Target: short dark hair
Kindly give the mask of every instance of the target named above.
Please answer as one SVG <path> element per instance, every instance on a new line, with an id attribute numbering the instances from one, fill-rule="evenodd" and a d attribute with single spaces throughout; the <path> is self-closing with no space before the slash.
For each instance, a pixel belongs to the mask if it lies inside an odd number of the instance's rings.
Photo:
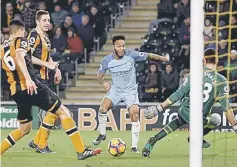
<path id="1" fill-rule="evenodd" d="M 9 26 L 9 33 L 11 34 L 16 33 L 16 31 L 22 28 L 25 28 L 25 25 L 23 21 L 16 19 L 14 19 L 10 21 Z"/>
<path id="2" fill-rule="evenodd" d="M 40 20 L 42 15 L 49 15 L 49 12 L 44 10 L 38 10 L 36 13 L 36 17 L 35 15 L 36 20 Z"/>
<path id="3" fill-rule="evenodd" d="M 125 42 L 125 36 L 121 35 L 115 35 L 117 36 L 113 36 L 112 41 L 114 46 L 114 43 L 118 40 L 124 40 Z"/>
<path id="4" fill-rule="evenodd" d="M 210 49 L 206 49 L 204 53 L 204 58 L 205 58 L 207 63 L 209 63 L 216 64 L 218 61 L 217 54 L 216 56 L 217 53 L 215 49 L 209 48 Z"/>

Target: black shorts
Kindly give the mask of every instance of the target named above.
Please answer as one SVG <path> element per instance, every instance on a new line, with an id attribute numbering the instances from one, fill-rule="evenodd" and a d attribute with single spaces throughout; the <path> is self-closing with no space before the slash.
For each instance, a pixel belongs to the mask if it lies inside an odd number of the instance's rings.
<path id="1" fill-rule="evenodd" d="M 31 112 L 32 106 L 36 106 L 39 107 L 39 108 L 49 112 L 54 113 L 59 109 L 61 105 L 61 101 L 58 96 L 58 95 L 53 92 L 47 85 L 42 83 L 38 80 L 36 80 L 35 83 L 38 88 L 37 89 L 37 94 L 31 95 L 27 94 L 27 90 L 21 91 L 17 91 L 13 96 L 14 101 L 17 103 L 18 110 L 18 114 L 17 119 L 18 119 L 20 123 L 26 123 L 32 121 L 33 117 Z"/>

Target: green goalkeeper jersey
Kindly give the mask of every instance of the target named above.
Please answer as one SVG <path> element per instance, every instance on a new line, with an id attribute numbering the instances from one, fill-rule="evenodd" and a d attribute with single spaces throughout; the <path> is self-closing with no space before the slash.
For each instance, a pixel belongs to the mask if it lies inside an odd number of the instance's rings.
<path id="1" fill-rule="evenodd" d="M 232 109 L 230 107 L 228 98 L 229 94 L 227 82 L 227 79 L 223 76 L 218 73 L 217 72 L 207 68 L 204 68 L 203 81 L 203 115 L 204 123 L 207 123 L 207 117 L 211 111 L 212 108 L 215 102 L 219 101 L 220 102 L 222 111 L 225 112 L 230 109 Z M 178 112 L 188 123 L 189 121 L 190 109 L 190 99 L 189 95 L 190 91 L 190 75 L 188 75 L 184 83 L 180 86 L 178 90 L 171 95 L 168 99 L 169 99 L 170 103 L 174 103 L 181 99 L 181 104 Z"/>

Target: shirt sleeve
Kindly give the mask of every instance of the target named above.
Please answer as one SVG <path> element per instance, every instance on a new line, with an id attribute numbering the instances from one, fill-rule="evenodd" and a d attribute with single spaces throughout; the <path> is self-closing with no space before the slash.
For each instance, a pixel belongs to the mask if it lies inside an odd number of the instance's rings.
<path id="1" fill-rule="evenodd" d="M 18 38 L 17 40 L 16 38 L 15 45 L 15 50 L 21 49 L 27 51 L 28 45 L 27 39 L 25 38 Z"/>
<path id="2" fill-rule="evenodd" d="M 128 51 L 130 52 L 129 55 L 130 56 L 137 62 L 142 61 L 143 61 L 147 60 L 148 54 L 149 53 L 134 51 Z"/>
<path id="3" fill-rule="evenodd" d="M 168 98 L 171 103 L 173 104 L 184 97 L 185 95 L 189 93 L 190 89 L 190 75 L 188 75 L 185 80 L 183 84 L 179 87 L 179 89 L 175 92 Z"/>
<path id="4" fill-rule="evenodd" d="M 104 57 L 100 64 L 100 67 L 98 71 L 99 74 L 105 74 L 108 68 L 108 60 L 107 62 L 106 57 Z"/>

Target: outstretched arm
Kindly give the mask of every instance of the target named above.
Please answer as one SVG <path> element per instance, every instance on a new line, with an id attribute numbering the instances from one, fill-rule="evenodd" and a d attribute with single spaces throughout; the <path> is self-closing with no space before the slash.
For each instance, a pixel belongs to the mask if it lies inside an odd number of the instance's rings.
<path id="1" fill-rule="evenodd" d="M 186 78 L 185 82 L 181 85 L 177 91 L 173 93 L 170 97 L 165 100 L 164 102 L 157 106 L 153 106 L 146 108 L 146 110 L 144 112 L 145 117 L 148 119 L 150 119 L 159 114 L 158 113 L 158 112 L 162 112 L 171 105 L 175 103 L 179 100 L 183 98 L 185 95 L 189 93 L 190 89 L 190 77 L 189 74 Z"/>
<path id="2" fill-rule="evenodd" d="M 147 54 L 149 59 L 160 61 L 166 62 L 170 60 L 169 54 L 164 55 L 166 56 L 161 56 L 156 54 L 150 53 Z"/>

